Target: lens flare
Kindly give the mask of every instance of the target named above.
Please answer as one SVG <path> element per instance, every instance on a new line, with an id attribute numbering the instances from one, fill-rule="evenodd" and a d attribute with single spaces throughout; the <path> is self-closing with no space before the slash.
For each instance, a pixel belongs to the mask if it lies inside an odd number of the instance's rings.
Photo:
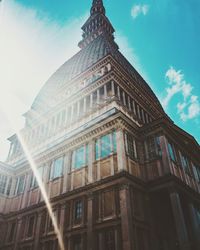
<path id="1" fill-rule="evenodd" d="M 51 218 L 55 233 L 57 237 L 60 250 L 65 250 L 65 248 L 62 235 L 58 226 L 58 224 L 54 214 L 53 211 L 52 207 L 48 198 L 48 196 L 41 178 L 36 165 L 30 152 L 20 132 L 16 134 L 18 135 L 17 136 L 21 145 L 25 155 L 28 161 L 36 179 L 42 195 L 46 206 L 50 217 Z"/>
<path id="2" fill-rule="evenodd" d="M 53 212 L 52 206 L 50 202 L 44 185 L 40 176 L 40 174 L 37 169 L 37 166 L 26 143 L 21 132 L 17 132 L 15 126 L 14 127 L 15 122 L 13 119 L 12 115 L 5 112 L 4 113 L 7 118 L 15 132 L 17 136 L 22 148 L 24 152 L 24 155 L 29 163 L 30 167 L 31 168 L 36 179 L 39 187 L 47 209 L 50 217 L 51 218 L 53 227 L 58 240 L 59 248 L 61 250 L 66 250 L 64 244 L 63 237 L 58 225 L 56 218 Z M 2 105 L 1 108 L 5 111 L 6 109 L 7 108 Z M 18 100 L 19 102 L 21 101 L 19 100 Z"/>

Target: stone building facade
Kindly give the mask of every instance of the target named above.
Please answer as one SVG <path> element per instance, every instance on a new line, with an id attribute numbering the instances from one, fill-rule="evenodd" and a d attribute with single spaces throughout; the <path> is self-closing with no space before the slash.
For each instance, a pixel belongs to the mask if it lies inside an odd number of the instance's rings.
<path id="1" fill-rule="evenodd" d="M 20 134 L 9 138 L 11 144 L 7 162 L 0 165 L 0 250 L 59 250 L 57 237 L 37 181 L 30 166 L 30 160 L 26 151 L 31 155 L 49 198 L 66 250 L 200 250 L 200 147 L 193 137 L 175 125 L 165 113 L 156 96 L 145 81 L 120 52 L 114 40 L 114 28 L 106 16 L 102 0 L 93 0 L 90 16 L 82 28 L 84 36 L 79 44 L 80 51 L 58 69 L 40 91 L 31 108 L 25 115 L 26 123 Z"/>

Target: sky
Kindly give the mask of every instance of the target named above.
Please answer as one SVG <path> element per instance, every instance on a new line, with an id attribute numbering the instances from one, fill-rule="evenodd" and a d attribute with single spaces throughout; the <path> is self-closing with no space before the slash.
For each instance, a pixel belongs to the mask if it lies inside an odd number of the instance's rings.
<path id="1" fill-rule="evenodd" d="M 115 36 L 121 51 L 145 79 L 158 97 L 166 112 L 176 124 L 194 136 L 200 144 L 200 40 L 200 0 L 194 0 L 111 0 L 104 0 L 107 14 L 116 31 Z M 34 99 L 41 88 L 55 70 L 68 59 L 79 50 L 77 44 L 81 39 L 81 27 L 88 16 L 92 0 L 79 0 L 75 1 L 59 0 L 0 0 L 0 7 L 0 119 L 0 161 L 5 161 L 9 148 L 7 138 L 22 128 L 24 123 L 23 114 L 29 109 Z"/>

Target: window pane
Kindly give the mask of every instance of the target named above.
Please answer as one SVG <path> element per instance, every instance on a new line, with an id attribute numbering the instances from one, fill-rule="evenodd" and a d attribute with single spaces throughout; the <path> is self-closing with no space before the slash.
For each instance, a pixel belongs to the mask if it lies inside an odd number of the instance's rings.
<path id="1" fill-rule="evenodd" d="M 81 200 L 77 201 L 75 203 L 75 220 L 80 220 L 82 217 L 83 208 L 83 204 Z"/>
<path id="2" fill-rule="evenodd" d="M 7 180 L 7 176 L 0 176 L 0 193 L 3 194 L 5 193 L 5 191 Z"/>
<path id="3" fill-rule="evenodd" d="M 7 189 L 7 193 L 5 194 L 10 195 L 11 188 L 12 182 L 12 178 L 10 178 L 9 181 Z"/>
<path id="4" fill-rule="evenodd" d="M 176 161 L 176 159 L 173 147 L 169 142 L 168 145 L 168 149 L 171 160 Z"/>
<path id="5" fill-rule="evenodd" d="M 17 185 L 18 183 L 17 188 L 17 192 L 15 193 L 19 194 L 23 192 L 24 188 L 25 180 L 25 176 L 22 176 L 18 177 Z"/>
<path id="6" fill-rule="evenodd" d="M 63 172 L 63 157 L 59 158 L 54 161 L 51 173 L 51 179 L 54 179 L 58 177 L 62 176 Z"/>
<path id="7" fill-rule="evenodd" d="M 127 133 L 126 132 L 126 137 L 127 153 L 132 160 L 133 158 L 133 160 L 137 158 L 136 149 L 135 141 L 133 136 L 131 134 Z"/>
<path id="8" fill-rule="evenodd" d="M 106 135 L 102 137 L 101 140 L 101 158 L 103 158 L 110 155 L 111 153 L 111 148 L 110 135 Z"/>
<path id="9" fill-rule="evenodd" d="M 27 236 L 30 237 L 33 235 L 34 223 L 34 217 L 31 217 L 29 220 L 28 225 Z"/>
<path id="10" fill-rule="evenodd" d="M 85 165 L 86 165 L 85 162 L 84 151 L 85 153 L 84 146 L 83 146 L 75 151 L 75 159 L 74 168 L 79 168 Z"/>

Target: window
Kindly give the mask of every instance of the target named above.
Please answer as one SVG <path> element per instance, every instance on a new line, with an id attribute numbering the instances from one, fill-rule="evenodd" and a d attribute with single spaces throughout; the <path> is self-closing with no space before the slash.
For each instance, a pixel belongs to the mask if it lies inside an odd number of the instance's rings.
<path id="1" fill-rule="evenodd" d="M 28 237 L 29 237 L 33 236 L 33 232 L 34 228 L 35 217 L 33 216 L 31 216 L 28 221 L 27 238 Z"/>
<path id="2" fill-rule="evenodd" d="M 198 178 L 199 183 L 200 181 L 200 167 L 199 166 L 195 166 Z"/>
<path id="3" fill-rule="evenodd" d="M 16 229 L 16 222 L 11 222 L 9 229 L 8 240 L 8 242 L 12 242 L 14 239 L 14 237 Z"/>
<path id="4" fill-rule="evenodd" d="M 74 151 L 73 150 L 72 161 L 72 165 L 73 169 L 78 169 L 87 165 L 88 163 L 88 145 L 83 145 L 85 146 L 82 146 Z"/>
<path id="5" fill-rule="evenodd" d="M 159 156 L 162 156 L 162 152 L 161 147 L 160 137 L 157 136 L 155 139 L 156 150 L 156 154 Z"/>
<path id="6" fill-rule="evenodd" d="M 133 136 L 131 134 L 127 133 L 125 133 L 126 149 L 126 151 L 130 158 L 134 160 L 135 159 L 137 158 L 136 143 Z"/>
<path id="7" fill-rule="evenodd" d="M 189 174 L 190 174 L 190 170 L 188 158 L 180 153 L 181 163 L 182 166 L 185 171 Z"/>
<path id="8" fill-rule="evenodd" d="M 106 231 L 105 234 L 105 249 L 108 250 L 113 250 L 117 249 L 115 247 L 115 235 L 113 230 L 108 230 L 110 231 Z"/>
<path id="9" fill-rule="evenodd" d="M 168 142 L 168 148 L 170 159 L 175 162 L 176 162 L 176 156 L 175 152 L 174 147 L 171 143 Z"/>
<path id="10" fill-rule="evenodd" d="M 75 202 L 75 220 L 81 220 L 83 211 L 83 204 L 82 200 L 79 200 Z"/>
<path id="11" fill-rule="evenodd" d="M 17 195 L 23 193 L 25 184 L 25 175 L 23 175 L 17 178 L 16 187 L 16 193 Z"/>
<path id="12" fill-rule="evenodd" d="M 5 194 L 6 189 L 5 191 L 6 188 L 7 180 L 8 179 L 7 176 L 0 175 L 0 194 Z"/>
<path id="13" fill-rule="evenodd" d="M 158 136 L 156 137 L 149 137 L 145 142 L 146 155 L 146 159 L 153 159 L 158 156 L 162 156 L 162 154 L 160 142 L 160 138 Z"/>
<path id="14" fill-rule="evenodd" d="M 81 237 L 75 237 L 73 241 L 73 250 L 82 250 L 82 248 Z"/>
<path id="15" fill-rule="evenodd" d="M 114 132 L 103 136 L 97 140 L 96 141 L 95 149 L 96 153 L 96 160 L 101 159 L 99 158 L 104 158 L 108 156 L 112 153 L 115 153 L 117 149 L 116 148 L 116 133 L 114 130 Z"/>
<path id="16" fill-rule="evenodd" d="M 30 188 L 34 188 L 38 187 L 38 184 L 35 175 L 34 177 L 34 173 L 32 173 L 31 179 L 31 183 Z M 44 167 L 41 167 L 37 169 L 39 176 L 40 179 L 42 180 L 43 175 Z"/>
<path id="17" fill-rule="evenodd" d="M 55 160 L 54 161 L 52 165 L 51 170 L 50 179 L 52 180 L 62 176 L 63 172 L 63 157 L 61 157 Z"/>
<path id="18" fill-rule="evenodd" d="M 48 231 L 50 232 L 54 230 L 54 225 L 51 217 L 49 215 L 48 218 Z M 58 210 L 54 209 L 53 212 L 54 219 L 55 219 L 57 223 L 59 220 L 58 215 L 59 217 Z"/>
<path id="19" fill-rule="evenodd" d="M 41 216 L 41 220 L 40 233 L 43 234 L 45 233 L 46 229 L 47 217 L 47 213 L 44 211 L 43 211 Z"/>
<path id="20" fill-rule="evenodd" d="M 6 194 L 9 195 L 10 195 L 11 188 L 12 182 L 12 178 L 10 178 L 8 184 Z"/>

